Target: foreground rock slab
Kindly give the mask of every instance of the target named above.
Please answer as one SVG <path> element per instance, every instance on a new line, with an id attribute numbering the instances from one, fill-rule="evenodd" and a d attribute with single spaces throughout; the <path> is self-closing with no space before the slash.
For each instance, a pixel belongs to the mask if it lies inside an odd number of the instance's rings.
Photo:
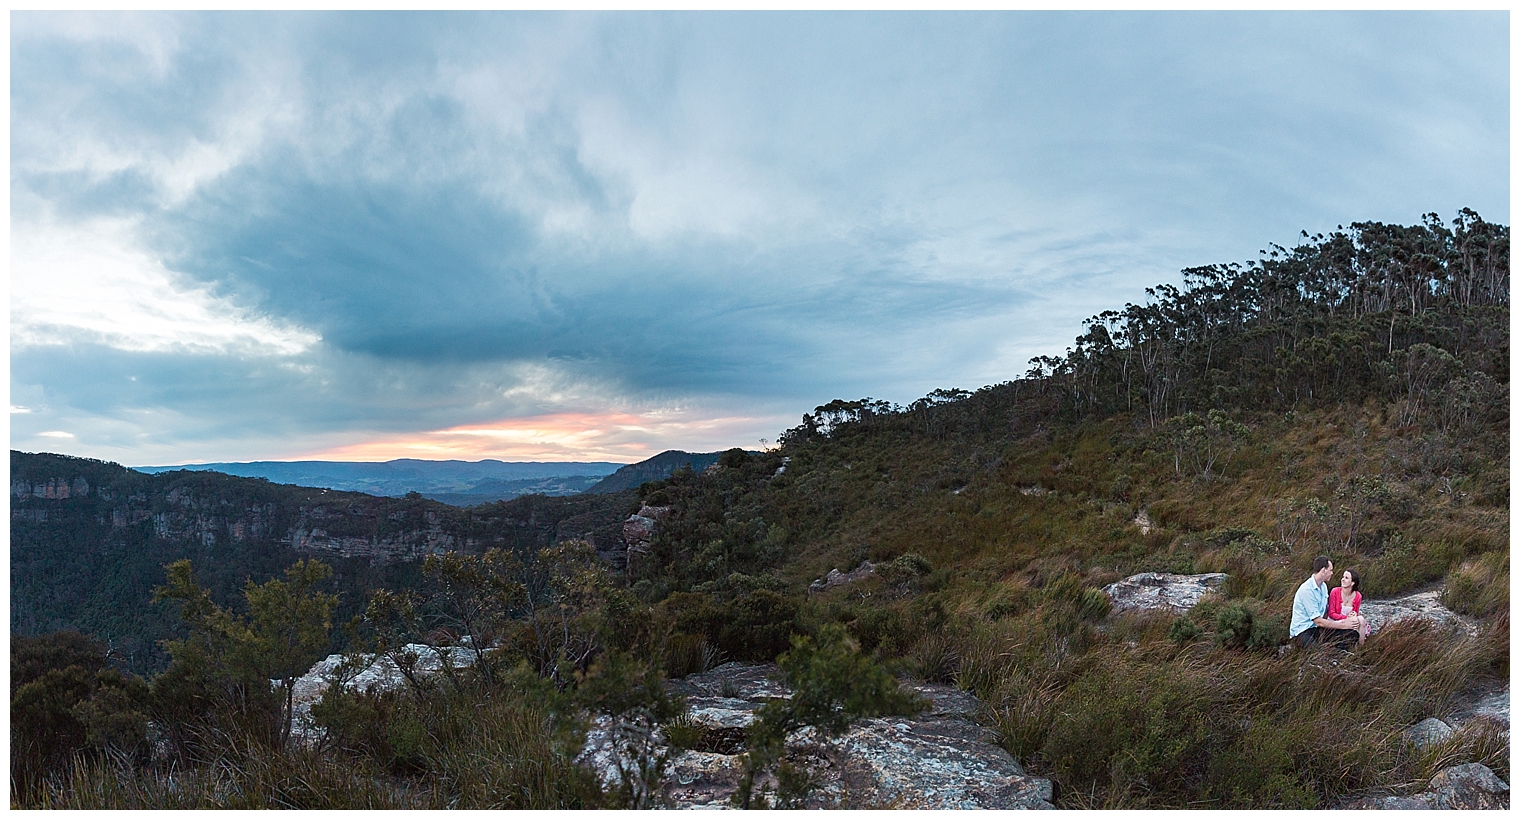
<path id="1" fill-rule="evenodd" d="M 819 785 L 804 802 L 808 808 L 1053 809 L 1053 791 L 1049 780 L 1031 777 L 1006 751 L 995 745 L 991 732 L 971 720 L 981 704 L 973 695 L 948 686 L 906 683 L 932 704 L 917 717 L 886 717 L 863 720 L 838 737 L 826 738 L 807 727 L 787 739 L 787 757 L 795 764 L 808 766 Z M 691 719 L 706 730 L 697 748 L 673 754 L 661 794 L 665 804 L 674 808 L 719 808 L 728 806 L 742 776 L 744 731 L 765 701 L 791 697 L 776 666 L 732 663 L 667 684 L 670 692 L 686 697 Z M 587 758 L 607 782 L 616 775 L 594 729 L 588 736 Z"/>
<path id="2" fill-rule="evenodd" d="M 1104 587 L 1103 591 L 1108 594 L 1113 603 L 1112 611 L 1116 613 L 1128 610 L 1150 610 L 1163 609 L 1178 613 L 1184 612 L 1196 605 L 1204 595 L 1221 587 L 1229 577 L 1227 573 L 1210 573 L 1190 575 L 1150 572 L 1132 576 Z"/>

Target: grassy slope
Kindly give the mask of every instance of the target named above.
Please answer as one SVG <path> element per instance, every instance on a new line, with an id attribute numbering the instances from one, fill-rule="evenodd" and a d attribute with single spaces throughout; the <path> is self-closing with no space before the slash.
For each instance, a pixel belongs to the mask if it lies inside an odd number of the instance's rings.
<path id="1" fill-rule="evenodd" d="M 1387 597 L 1445 575 L 1444 558 L 1506 549 L 1508 527 L 1508 456 L 1500 430 L 1456 443 L 1419 428 L 1392 429 L 1378 408 L 1366 406 L 1242 418 L 1252 432 L 1218 474 L 1208 479 L 1176 471 L 1168 438 L 1117 418 L 1021 437 L 1003 445 L 974 447 L 891 436 L 874 436 L 824 444 L 797 458 L 766 492 L 770 516 L 796 531 L 783 575 L 797 583 L 866 558 L 882 560 L 913 551 L 952 571 L 957 585 L 973 587 L 1056 565 L 1097 578 L 1146 570 L 1211 571 L 1242 557 L 1244 551 L 1207 537 L 1215 531 L 1246 527 L 1271 546 L 1265 566 L 1282 566 L 1295 578 L 1315 555 L 1325 552 L 1368 569 L 1367 594 Z M 1355 479 L 1382 478 L 1377 498 L 1363 501 L 1348 495 Z M 1134 521 L 1143 508 L 1154 526 L 1148 535 Z M 1328 509 L 1316 516 L 1310 500 L 1322 501 Z"/>
<path id="2" fill-rule="evenodd" d="M 1065 806 L 1322 806 L 1350 792 L 1428 777 L 1437 764 L 1481 759 L 1508 775 L 1508 747 L 1477 728 L 1423 757 L 1400 743 L 1401 728 L 1508 678 L 1508 438 L 1503 425 L 1448 436 L 1431 427 L 1391 425 L 1387 408 L 1369 403 L 1280 414 L 1238 414 L 1251 432 L 1208 480 L 1177 469 L 1169 437 L 1121 418 L 1041 429 L 999 445 L 955 443 L 896 433 L 843 435 L 795 449 L 787 472 L 764 490 L 767 512 L 795 534 L 781 574 L 798 586 L 832 568 L 917 552 L 938 568 L 930 576 L 898 583 L 876 579 L 814 597 L 818 619 L 846 621 L 863 644 L 910 672 L 955 682 L 982 695 L 1009 751 L 1067 788 Z M 1318 669 L 1314 685 L 1302 684 L 1304 657 L 1216 647 L 1217 612 L 1241 601 L 1278 632 L 1284 627 L 1292 592 L 1321 552 L 1361 571 L 1368 597 L 1388 597 L 1447 580 L 1464 583 L 1470 614 L 1484 617 L 1481 637 L 1464 641 L 1417 628 L 1391 629 L 1337 670 Z M 1232 572 L 1225 595 L 1200 607 L 1198 640 L 1168 639 L 1171 615 L 1133 616 L 1073 624 L 1050 590 L 1067 573 L 1089 588 L 1144 570 Z M 1334 772 L 1321 771 L 1315 744 L 1337 731 L 1358 751 L 1332 755 Z M 1145 535 L 1134 519 L 1143 508 L 1155 527 Z"/>

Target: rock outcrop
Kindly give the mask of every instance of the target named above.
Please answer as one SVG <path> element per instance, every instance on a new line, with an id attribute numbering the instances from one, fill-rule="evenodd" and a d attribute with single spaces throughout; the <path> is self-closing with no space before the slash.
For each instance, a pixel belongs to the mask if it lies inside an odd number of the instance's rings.
<path id="1" fill-rule="evenodd" d="M 830 570 L 824 578 L 814 580 L 809 587 L 809 591 L 815 593 L 821 592 L 834 587 L 859 581 L 876 574 L 876 565 L 868 561 L 864 561 L 854 570 L 847 573 L 835 568 Z"/>
<path id="2" fill-rule="evenodd" d="M 1445 768 L 1428 782 L 1424 791 L 1409 795 L 1372 794 L 1348 800 L 1333 808 L 1402 810 L 1413 809 L 1492 809 L 1509 807 L 1508 786 L 1491 770 L 1478 762 Z M 1507 686 L 1478 698 L 1467 706 L 1456 708 L 1444 721 L 1432 716 L 1403 731 L 1404 740 L 1420 750 L 1444 743 L 1476 724 L 1500 725 L 1508 735 L 1510 690 Z"/>
<path id="3" fill-rule="evenodd" d="M 862 720 L 836 739 L 822 737 L 810 727 L 794 733 L 787 740 L 787 755 L 794 763 L 807 765 L 819 782 L 805 803 L 810 808 L 884 808 L 973 809 L 1052 808 L 1053 792 L 1048 780 L 1030 777 L 1006 751 L 995 745 L 991 733 L 970 719 L 980 705 L 975 697 L 949 686 L 907 683 L 932 705 L 916 718 L 886 717 Z M 772 699 L 791 697 L 775 666 L 729 663 L 708 672 L 668 683 L 669 691 L 686 697 L 690 719 L 704 730 L 696 747 L 673 754 L 659 795 L 667 806 L 681 808 L 724 807 L 735 792 L 742 774 L 744 731 L 761 705 Z M 590 731 L 582 759 L 597 769 L 605 783 L 617 777 L 603 727 Z"/>
<path id="4" fill-rule="evenodd" d="M 1431 810 L 1505 810 L 1509 808 L 1509 786 L 1488 767 L 1478 763 L 1469 763 L 1442 769 L 1427 783 L 1427 791 L 1407 796 L 1384 795 L 1361 798 L 1337 807 L 1341 809 L 1359 810 L 1372 809 Z"/>
<path id="5" fill-rule="evenodd" d="M 1432 590 L 1385 600 L 1365 600 L 1361 607 L 1361 612 L 1369 622 L 1372 634 L 1393 623 L 1406 618 L 1421 618 L 1456 627 L 1471 637 L 1478 633 L 1478 626 L 1470 619 L 1453 612 L 1439 602 L 1440 590 Z"/>
<path id="6" fill-rule="evenodd" d="M 1510 723 L 1510 688 L 1507 683 L 1503 688 L 1480 697 L 1467 706 L 1456 709 L 1450 717 L 1458 725 L 1474 719 L 1490 721 L 1502 725 L 1507 729 Z"/>
<path id="7" fill-rule="evenodd" d="M 319 740 L 322 732 L 312 721 L 311 708 L 341 676 L 344 687 L 356 691 L 390 691 L 405 686 L 405 676 L 389 656 L 364 655 L 354 667 L 344 668 L 345 655 L 333 654 L 320 661 L 294 682 L 292 738 L 298 743 L 309 744 Z M 436 647 L 420 644 L 408 644 L 402 650 L 416 655 L 415 674 L 426 676 L 436 674 L 447 667 L 461 668 L 473 665 L 476 655 L 470 648 L 462 646 Z"/>
<path id="8" fill-rule="evenodd" d="M 1468 809 L 1491 810 L 1509 808 L 1509 787 L 1488 767 L 1478 763 L 1469 763 L 1444 769 L 1433 777 L 1429 783 L 1432 809 Z"/>
<path id="9" fill-rule="evenodd" d="M 1192 609 L 1204 595 L 1221 587 L 1229 577 L 1224 573 L 1210 573 L 1191 575 L 1150 572 L 1131 576 L 1103 588 L 1113 602 L 1113 612 L 1133 610 L 1164 609 L 1179 613 Z"/>
<path id="10" fill-rule="evenodd" d="M 622 524 L 622 536 L 625 547 L 622 555 L 605 556 L 616 569 L 623 570 L 643 556 L 647 554 L 659 524 L 670 512 L 672 508 L 668 506 L 652 506 L 642 505 L 638 512 L 630 515 Z"/>

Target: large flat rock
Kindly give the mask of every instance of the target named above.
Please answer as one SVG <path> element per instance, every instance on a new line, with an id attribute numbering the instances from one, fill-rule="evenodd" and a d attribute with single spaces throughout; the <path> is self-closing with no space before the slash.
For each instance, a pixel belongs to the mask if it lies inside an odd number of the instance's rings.
<path id="1" fill-rule="evenodd" d="M 837 738 L 826 738 L 809 726 L 787 737 L 787 759 L 810 770 L 818 783 L 804 803 L 810 808 L 1054 809 L 1051 782 L 1029 776 L 1008 752 L 997 746 L 991 732 L 970 719 L 981 705 L 973 695 L 948 686 L 910 682 L 903 684 L 923 696 L 931 706 L 917 717 L 884 717 L 861 720 Z M 669 762 L 659 797 L 671 808 L 724 808 L 737 790 L 743 767 L 743 732 L 765 701 L 791 697 L 774 664 L 729 664 L 667 684 L 669 691 L 686 697 L 691 719 L 708 730 L 699 749 L 676 751 Z M 605 720 L 592 728 L 582 760 L 593 766 L 608 786 L 618 778 Z"/>

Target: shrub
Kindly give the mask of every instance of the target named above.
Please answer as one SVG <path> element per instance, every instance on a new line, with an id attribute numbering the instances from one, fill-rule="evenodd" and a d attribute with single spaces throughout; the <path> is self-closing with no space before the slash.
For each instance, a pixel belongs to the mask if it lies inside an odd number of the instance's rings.
<path id="1" fill-rule="evenodd" d="M 989 699 L 993 725 L 1000 745 L 1018 760 L 1029 762 L 1044 746 L 1051 726 L 1056 716 L 1055 709 L 1061 690 L 1052 679 L 1023 670 L 1016 670 L 1003 681 L 995 697 Z"/>
<path id="2" fill-rule="evenodd" d="M 45 777 L 67 771 L 78 759 L 96 759 L 109 751 L 119 757 L 140 758 L 146 755 L 148 688 L 141 680 L 108 667 L 105 646 L 76 632 L 62 632 L 40 637 L 13 636 L 11 647 L 11 775 L 13 795 L 25 795 L 41 787 Z"/>
<path id="3" fill-rule="evenodd" d="M 734 600 L 720 615 L 722 620 L 718 627 L 716 644 L 727 655 L 734 658 L 769 661 L 786 649 L 791 634 L 808 632 L 802 621 L 802 610 L 798 600 L 767 589 L 756 589 Z"/>
<path id="4" fill-rule="evenodd" d="M 362 753 L 381 761 L 392 761 L 396 759 L 390 740 L 390 731 L 396 724 L 395 718 L 400 691 L 355 691 L 345 686 L 329 686 L 319 701 L 312 705 L 311 714 L 314 724 L 325 730 L 327 741 L 337 748 Z"/>
<path id="5" fill-rule="evenodd" d="M 895 584 L 921 578 L 930 574 L 934 569 L 931 563 L 924 557 L 916 553 L 909 552 L 898 556 L 892 561 L 881 566 L 877 571 L 886 583 Z"/>
<path id="6" fill-rule="evenodd" d="M 958 664 L 953 676 L 955 684 L 961 689 L 975 693 L 979 697 L 987 699 L 999 690 L 1003 682 L 1014 671 L 1016 664 L 1016 648 L 1009 634 L 1017 634 L 1002 625 L 977 624 L 966 638 L 960 643 Z"/>
<path id="7" fill-rule="evenodd" d="M 1067 606 L 1079 618 L 1086 621 L 1098 621 L 1107 615 L 1111 609 L 1112 604 L 1106 593 L 1099 589 L 1082 585 L 1080 577 L 1073 574 L 1066 574 L 1049 583 L 1042 591 L 1042 596 L 1048 603 Z"/>
<path id="8" fill-rule="evenodd" d="M 1173 642 L 1182 645 L 1191 642 L 1203 634 L 1203 629 L 1190 618 L 1185 616 L 1175 620 L 1167 630 L 1167 638 Z"/>
<path id="9" fill-rule="evenodd" d="M 662 667 L 667 675 L 672 678 L 680 678 L 692 674 L 705 672 L 723 663 L 723 652 L 709 642 L 705 636 L 682 633 L 675 633 L 664 640 L 662 649 L 663 655 Z"/>
<path id="10" fill-rule="evenodd" d="M 1252 635 L 1257 607 L 1248 602 L 1249 601 L 1231 601 L 1220 607 L 1215 617 L 1215 637 L 1218 645 L 1228 648 L 1246 648 Z"/>
<path id="11" fill-rule="evenodd" d="M 1288 620 L 1282 616 L 1269 616 L 1259 610 L 1254 616 L 1250 633 L 1246 641 L 1245 648 L 1253 650 L 1262 649 L 1273 649 L 1287 640 Z"/>
<path id="12" fill-rule="evenodd" d="M 959 648 L 954 638 L 940 631 L 931 631 L 923 636 L 914 646 L 908 657 L 909 670 L 923 681 L 936 683 L 954 683 L 960 664 Z"/>
<path id="13" fill-rule="evenodd" d="M 1319 796 L 1312 784 L 1316 769 L 1320 764 L 1323 739 L 1312 722 L 1299 720 L 1281 720 L 1259 715 L 1251 718 L 1245 732 L 1221 751 L 1210 767 L 1208 789 L 1210 794 L 1233 808 L 1284 809 L 1312 809 L 1319 805 Z"/>
<path id="14" fill-rule="evenodd" d="M 868 606 L 863 608 L 848 624 L 851 633 L 860 644 L 864 651 L 877 652 L 882 655 L 900 655 L 907 651 L 920 634 L 919 626 L 897 609 L 889 607 Z"/>

